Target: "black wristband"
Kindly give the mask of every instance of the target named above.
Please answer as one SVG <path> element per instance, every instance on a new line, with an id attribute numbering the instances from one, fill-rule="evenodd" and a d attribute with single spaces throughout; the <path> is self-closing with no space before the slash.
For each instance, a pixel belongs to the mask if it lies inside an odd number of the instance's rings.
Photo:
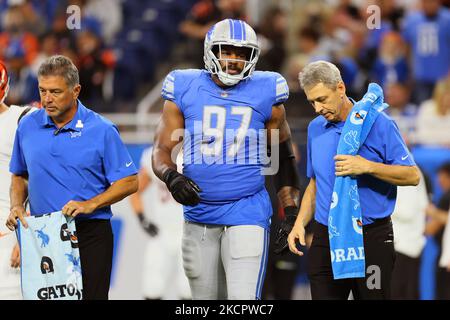
<path id="1" fill-rule="evenodd" d="M 178 175 L 178 172 L 172 168 L 169 168 L 165 170 L 162 177 L 164 182 L 165 182 L 167 186 L 169 185 L 170 181 Z"/>
<path id="2" fill-rule="evenodd" d="M 291 139 L 287 139 L 279 144 L 279 167 L 278 172 L 274 175 L 273 179 L 275 188 L 278 193 L 283 187 L 288 186 L 298 189 L 300 189 L 299 184 L 299 178 L 297 165 L 295 161 L 295 157 L 293 152 Z"/>
<path id="3" fill-rule="evenodd" d="M 292 141 L 289 137 L 289 139 L 279 143 L 279 151 L 280 159 L 295 159 L 295 157 L 292 146 Z"/>

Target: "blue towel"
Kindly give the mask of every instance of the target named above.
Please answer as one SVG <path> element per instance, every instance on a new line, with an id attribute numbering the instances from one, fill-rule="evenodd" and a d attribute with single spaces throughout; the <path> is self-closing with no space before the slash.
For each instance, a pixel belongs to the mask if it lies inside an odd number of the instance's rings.
<path id="1" fill-rule="evenodd" d="M 334 279 L 355 278 L 365 277 L 365 261 L 361 210 L 356 177 L 345 176 L 343 177 L 336 177 L 332 197 L 332 202 L 330 208 L 328 225 L 330 245 L 331 260 Z M 356 155 L 360 147 L 364 142 L 371 129 L 373 124 L 378 116 L 387 106 L 383 101 L 383 92 L 380 86 L 371 82 L 363 99 L 354 105 L 349 116 L 344 125 L 338 145 L 337 154 L 350 155 Z"/>
<path id="2" fill-rule="evenodd" d="M 28 228 L 24 228 L 19 221 L 18 236 L 21 254 L 21 273 L 22 293 L 25 300 L 82 300 L 82 279 L 80 259 L 74 219 L 68 218 L 59 211 L 41 216 L 33 216 L 25 218 L 28 224 Z"/>

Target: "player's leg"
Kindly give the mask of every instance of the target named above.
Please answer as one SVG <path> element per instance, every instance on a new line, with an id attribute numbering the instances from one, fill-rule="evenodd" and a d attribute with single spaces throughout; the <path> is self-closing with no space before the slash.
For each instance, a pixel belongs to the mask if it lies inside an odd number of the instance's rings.
<path id="1" fill-rule="evenodd" d="M 348 279 L 334 280 L 332 271 L 330 251 L 328 231 L 328 227 L 318 223 L 314 223 L 313 228 L 313 239 L 308 254 L 308 277 L 310 281 L 311 293 L 311 298 L 314 300 L 347 300 L 351 290 L 351 281 Z"/>
<path id="2" fill-rule="evenodd" d="M 220 254 L 220 240 L 223 229 L 223 226 L 215 226 L 185 222 L 183 231 L 182 254 L 184 270 L 189 282 L 193 299 L 226 299 L 226 285 L 224 272 Z"/>
<path id="3" fill-rule="evenodd" d="M 143 297 L 148 300 L 157 300 L 162 299 L 165 287 L 169 274 L 167 264 L 168 253 L 164 251 L 165 246 L 159 233 L 158 235 L 148 240 L 145 251 L 143 271 Z"/>
<path id="4" fill-rule="evenodd" d="M 20 283 L 20 269 L 16 268 L 12 268 L 10 260 L 13 248 L 17 242 L 15 234 L 12 232 L 1 229 L 4 235 L 0 239 L 0 300 L 22 300 L 22 297 Z"/>
<path id="5" fill-rule="evenodd" d="M 77 221 L 76 224 L 79 247 L 83 282 L 83 300 L 107 300 L 109 291 L 111 271 L 112 269 L 113 243 L 113 235 L 110 220 L 105 220 L 96 219 L 87 221 Z"/>
<path id="6" fill-rule="evenodd" d="M 229 300 L 245 299 L 252 300 L 257 299 L 261 299 L 261 293 L 265 276 L 269 241 L 269 232 L 260 226 L 246 225 L 234 226 L 226 228 L 222 237 L 222 260 L 224 265 L 226 277 L 228 296 Z"/>

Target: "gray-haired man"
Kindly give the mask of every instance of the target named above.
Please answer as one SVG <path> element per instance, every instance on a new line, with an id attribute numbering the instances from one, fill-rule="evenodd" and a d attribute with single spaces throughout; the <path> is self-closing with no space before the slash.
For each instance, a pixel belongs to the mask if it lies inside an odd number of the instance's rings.
<path id="1" fill-rule="evenodd" d="M 313 299 L 347 299 L 351 290 L 356 299 L 387 299 L 390 295 L 390 283 L 395 255 L 393 244 L 393 234 L 390 216 L 394 210 L 397 185 L 417 185 L 419 181 L 419 171 L 403 140 L 395 123 L 385 113 L 381 113 L 376 119 L 366 139 L 359 148 L 357 155 L 337 155 L 338 144 L 346 121 L 350 114 L 355 102 L 346 95 L 346 89 L 337 67 L 329 62 L 317 61 L 306 66 L 300 76 L 300 83 L 308 99 L 319 116 L 312 121 L 308 127 L 307 172 L 310 181 L 302 200 L 301 207 L 294 227 L 288 238 L 290 250 L 299 255 L 303 253 L 296 248 L 297 241 L 305 245 L 305 227 L 314 216 L 316 221 L 313 240 L 309 254 L 309 275 Z M 337 195 L 332 194 L 336 176 L 357 176 L 357 187 L 362 214 L 362 220 L 352 226 L 358 233 L 362 227 L 365 247 L 358 251 L 359 255 L 351 255 L 350 251 L 340 256 L 338 260 L 365 259 L 367 269 L 365 278 L 348 278 L 335 280 L 333 275 L 329 239 L 329 232 L 337 236 L 335 227 L 328 222 L 331 203 L 337 204 Z M 367 279 L 377 272 L 377 280 L 372 283 Z"/>

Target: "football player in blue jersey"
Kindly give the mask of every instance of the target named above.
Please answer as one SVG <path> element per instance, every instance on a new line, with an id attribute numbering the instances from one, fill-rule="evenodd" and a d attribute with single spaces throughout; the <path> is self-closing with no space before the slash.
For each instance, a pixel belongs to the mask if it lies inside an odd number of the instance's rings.
<path id="1" fill-rule="evenodd" d="M 267 259 L 268 237 L 272 207 L 264 183 L 266 172 L 273 171 L 276 188 L 287 217 L 280 228 L 276 241 L 280 252 L 287 247 L 287 236 L 294 224 L 298 203 L 298 176 L 291 145 L 290 130 L 286 120 L 283 102 L 288 98 L 289 92 L 285 79 L 279 73 L 254 71 L 260 52 L 255 31 L 244 21 L 227 19 L 216 23 L 205 36 L 204 51 L 205 70 L 175 70 L 168 75 L 163 85 L 162 94 L 165 101 L 162 117 L 156 133 L 152 159 L 154 172 L 164 182 L 175 199 L 184 206 L 185 223 L 182 245 L 184 267 L 194 299 L 260 299 Z M 183 175 L 176 171 L 174 150 L 183 138 Z M 271 152 L 271 162 L 267 161 L 267 151 Z"/>

